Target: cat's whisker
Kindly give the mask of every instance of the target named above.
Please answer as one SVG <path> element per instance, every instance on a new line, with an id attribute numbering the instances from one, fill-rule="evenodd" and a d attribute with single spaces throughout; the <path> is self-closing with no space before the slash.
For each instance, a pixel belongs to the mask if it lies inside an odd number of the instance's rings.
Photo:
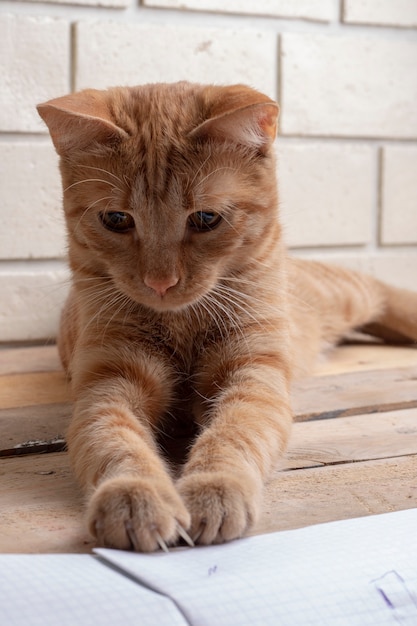
<path id="1" fill-rule="evenodd" d="M 77 223 L 74 227 L 74 231 L 75 233 L 78 229 L 82 220 L 83 220 L 88 211 L 89 211 L 96 205 L 104 201 L 105 200 L 109 200 L 105 208 L 106 211 L 110 203 L 110 202 L 115 199 L 111 196 L 106 196 L 101 198 L 100 198 L 89 205 L 86 208 L 81 215 Z"/>
<path id="2" fill-rule="evenodd" d="M 217 319 L 213 312 L 206 303 L 202 297 L 198 303 L 199 304 L 193 305 L 193 309 L 197 317 L 200 327 L 204 327 L 204 316 L 201 310 L 202 308 L 208 317 L 214 324 L 217 329 L 218 326 Z M 220 329 L 220 333 L 222 337 L 222 334 Z"/>
<path id="3" fill-rule="evenodd" d="M 196 171 L 194 176 L 189 184 L 190 189 L 191 188 L 195 181 L 197 177 L 203 168 L 210 159 L 212 157 L 212 153 L 210 149 L 208 156 L 207 157 Z"/>
<path id="4" fill-rule="evenodd" d="M 128 300 L 127 296 L 119 292 L 115 292 L 115 288 L 113 284 L 107 286 L 98 288 L 93 286 L 91 296 L 85 300 L 86 305 L 89 307 L 95 306 L 101 304 L 96 313 L 92 315 L 85 327 L 83 328 L 82 333 L 85 333 L 90 326 L 95 322 L 97 325 L 100 318 L 105 311 L 112 310 L 113 307 L 125 299 Z M 124 303 L 122 302 L 118 309 L 113 314 L 103 331 L 102 340 L 104 340 L 104 335 L 110 322 L 111 322 L 114 316 L 118 314 L 123 307 Z"/>
<path id="5" fill-rule="evenodd" d="M 242 342 L 246 345 L 248 354 L 251 352 L 247 340 L 245 333 L 240 320 L 233 308 L 229 308 L 228 303 L 223 300 L 220 300 L 221 296 L 213 291 L 210 295 L 212 299 L 213 305 L 216 310 L 219 309 L 224 312 L 225 315 L 229 322 L 230 328 L 238 332 L 240 338 Z M 230 329 L 228 333 L 226 330 L 226 338 L 230 332 Z"/>
<path id="6" fill-rule="evenodd" d="M 235 226 L 225 217 L 224 213 L 221 214 L 223 220 L 229 225 L 232 230 L 234 230 L 239 236 L 239 232 Z"/>
<path id="7" fill-rule="evenodd" d="M 225 295 L 243 306 L 249 311 L 253 311 L 258 319 L 267 319 L 266 312 L 276 313 L 277 311 L 275 304 L 270 306 L 265 302 L 265 299 L 257 298 L 251 294 L 244 293 L 227 286 L 218 285 L 218 291 L 223 295 Z M 261 305 L 263 313 L 261 313 L 258 306 L 252 306 L 251 303 Z"/>
<path id="8" fill-rule="evenodd" d="M 235 168 L 227 166 L 222 166 L 211 171 L 204 177 L 200 180 L 198 182 L 195 188 L 196 190 L 213 175 L 221 171 L 230 171 L 235 172 L 239 171 Z"/>
<path id="9" fill-rule="evenodd" d="M 210 296 L 210 304 L 214 304 L 214 309 L 217 313 L 219 308 L 225 314 L 227 319 L 228 319 L 232 326 L 239 326 L 239 321 L 234 314 L 234 311 L 228 308 L 225 303 L 220 301 L 216 296 L 215 289 L 207 295 Z M 223 322 L 222 316 L 220 319 Z M 227 327 L 226 328 L 227 331 Z"/>
<path id="10" fill-rule="evenodd" d="M 254 288 L 258 290 L 260 286 L 259 283 L 259 276 L 253 279 L 251 279 L 246 276 L 245 277 L 241 276 L 219 276 L 219 282 L 232 282 L 236 283 L 240 285 L 246 285 Z M 262 292 L 267 292 L 275 293 L 277 292 L 277 288 L 270 285 L 262 285 Z"/>
<path id="11" fill-rule="evenodd" d="M 112 280 L 108 277 L 102 276 L 91 276 L 87 277 L 76 277 L 73 282 L 79 284 L 77 283 L 91 282 L 95 282 L 99 281 L 100 282 L 107 281 L 111 281 Z"/>
<path id="12" fill-rule="evenodd" d="M 202 327 L 202 322 L 203 318 L 201 314 L 201 312 L 196 303 L 191 303 L 187 309 L 186 310 L 186 314 L 188 319 L 191 324 L 193 320 L 192 318 L 193 316 L 198 319 L 197 320 L 199 327 Z"/>
<path id="13" fill-rule="evenodd" d="M 137 303 L 133 301 L 128 298 L 129 302 L 127 303 L 126 310 L 123 320 L 122 325 L 123 327 L 127 322 L 127 321 L 133 314 L 137 308 Z"/>
<path id="14" fill-rule="evenodd" d="M 277 313 L 277 307 L 275 302 L 269 306 L 268 305 L 264 298 L 258 298 L 252 295 L 247 293 L 219 283 L 216 285 L 216 289 L 222 293 L 233 299 L 240 303 L 252 311 L 258 316 L 260 315 L 259 306 L 251 306 L 251 303 L 257 303 L 261 305 L 264 312 L 270 311 L 272 313 Z M 261 319 L 267 319 L 267 316 L 261 315 Z"/>
<path id="15" fill-rule="evenodd" d="M 262 266 L 270 270 L 271 268 L 271 264 L 266 263 L 259 260 L 255 258 L 252 258 L 251 261 L 251 263 L 257 263 L 257 264 Z"/>
<path id="16" fill-rule="evenodd" d="M 227 327 L 222 317 L 218 315 L 218 311 L 215 306 L 214 306 L 209 294 L 206 294 L 200 301 L 199 303 L 204 309 L 206 311 L 218 330 L 221 337 L 223 340 L 227 335 Z M 225 312 L 227 317 L 229 316 L 229 312 L 227 310 L 223 312 Z"/>
<path id="17" fill-rule="evenodd" d="M 109 304 L 109 309 L 112 309 L 113 311 L 102 331 L 102 342 L 104 342 L 105 337 L 109 327 L 115 318 L 116 319 L 122 310 L 132 302 L 125 294 L 119 293 Z"/>
<path id="18" fill-rule="evenodd" d="M 70 185 L 63 190 L 64 193 L 76 186 L 86 183 L 91 182 L 99 182 L 110 185 L 113 188 L 119 190 L 117 191 L 121 191 L 115 184 L 111 182 L 104 179 L 94 178 L 90 178 L 92 179 L 85 179 L 78 181 L 75 182 Z"/>
<path id="19" fill-rule="evenodd" d="M 216 316 L 217 325 L 221 336 L 224 341 L 229 336 L 232 329 L 238 332 L 240 337 L 245 344 L 246 342 L 246 338 L 239 319 L 234 310 L 227 305 L 229 304 L 219 300 L 214 291 L 213 291 L 206 295 L 206 300 L 210 301 L 210 307 L 214 309 Z M 219 318 L 225 332 L 223 333 L 218 323 Z M 223 313 L 225 320 L 221 314 L 219 317 L 219 313 Z"/>
<path id="20" fill-rule="evenodd" d="M 82 164 L 77 164 L 78 167 L 82 168 L 91 169 L 102 172 L 114 178 L 119 182 L 123 184 L 123 182 L 121 178 L 113 173 L 103 168 L 99 168 L 99 167 Z"/>
<path id="21" fill-rule="evenodd" d="M 252 307 L 246 302 L 238 299 L 235 294 L 229 293 L 229 290 L 226 289 L 222 290 L 218 284 L 214 290 L 218 296 L 243 312 L 258 325 L 262 325 L 258 311 Z M 257 315 L 252 315 L 251 310 L 255 312 Z"/>

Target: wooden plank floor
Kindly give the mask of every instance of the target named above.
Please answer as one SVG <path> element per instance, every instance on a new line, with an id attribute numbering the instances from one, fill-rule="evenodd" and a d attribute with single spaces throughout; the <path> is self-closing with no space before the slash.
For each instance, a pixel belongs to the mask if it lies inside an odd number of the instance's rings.
<path id="1" fill-rule="evenodd" d="M 292 439 L 287 455 L 280 463 L 266 489 L 263 514 L 255 529 L 255 533 L 294 528 L 315 523 L 417 507 L 417 347 L 389 347 L 363 344 L 343 346 L 334 351 L 317 369 L 314 375 L 294 385 L 293 400 L 296 416 Z M 60 366 L 55 346 L 0 349 L 0 552 L 89 552 L 94 544 L 84 528 L 82 496 L 72 477 L 64 447 L 64 437 L 71 411 L 70 393 Z"/>

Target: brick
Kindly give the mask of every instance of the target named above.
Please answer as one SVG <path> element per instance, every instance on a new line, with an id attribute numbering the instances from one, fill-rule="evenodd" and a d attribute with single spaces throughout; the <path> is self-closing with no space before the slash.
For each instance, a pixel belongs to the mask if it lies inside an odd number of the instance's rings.
<path id="1" fill-rule="evenodd" d="M 77 23 L 76 37 L 77 63 L 76 85 L 78 89 L 92 86 L 103 88 L 113 85 L 134 85 L 142 83 L 187 80 L 201 82 L 230 83 L 245 82 L 276 98 L 276 73 L 277 41 L 274 33 L 252 31 L 189 27 L 173 25 L 166 26 L 105 22 Z"/>
<path id="2" fill-rule="evenodd" d="M 278 140 L 278 173 L 281 213 L 288 245 L 296 247 L 331 245 L 365 244 L 371 240 L 371 218 L 374 199 L 375 159 L 373 149 L 367 146 L 356 144 L 317 142 L 287 142 Z"/>
<path id="3" fill-rule="evenodd" d="M 381 241 L 385 244 L 417 244 L 417 146 L 390 146 L 384 148 L 383 153 L 382 213 L 381 232 Z"/>
<path id="4" fill-rule="evenodd" d="M 395 253 L 373 253 L 367 254 L 355 252 L 345 254 L 342 252 L 326 254 L 322 252 L 307 255 L 298 253 L 296 255 L 305 258 L 310 258 L 363 272 L 371 275 L 392 285 L 416 291 L 417 289 L 417 250 L 415 251 L 406 251 Z"/>
<path id="5" fill-rule="evenodd" d="M 333 0 L 297 0 L 297 3 L 292 0 L 229 0 L 226 2 L 223 0 L 143 0 L 143 4 L 147 6 L 177 9 L 188 9 L 226 13 L 230 13 L 264 15 L 289 18 L 297 18 L 324 21 L 330 21 L 336 18 L 336 7 Z"/>
<path id="6" fill-rule="evenodd" d="M 417 4 L 415 0 L 344 0 L 343 21 L 347 23 L 366 24 L 385 25 L 409 27 L 417 26 Z"/>
<path id="7" fill-rule="evenodd" d="M 2 191 L 2 213 L 7 216 L 7 228 L 0 228 L 0 259 L 17 259 L 55 257 L 62 257 L 65 252 L 65 242 L 60 181 L 57 164 L 57 157 L 51 145 L 45 143 L 13 142 L 1 142 L 0 147 L 0 187 Z M 11 233 L 19 234 L 11 237 Z"/>
<path id="8" fill-rule="evenodd" d="M 46 131 L 35 109 L 35 105 L 57 95 L 67 93 L 70 87 L 69 73 L 70 61 L 70 27 L 68 22 L 61 20 L 48 18 L 5 15 L 0 15 L 0 131 L 22 131 L 39 132 Z"/>
<path id="9" fill-rule="evenodd" d="M 0 266 L 0 291 L 2 295 L 0 302 L 0 341 L 23 341 L 52 339 L 56 337 L 61 308 L 68 290 L 68 272 L 62 264 L 46 264 L 38 262 L 7 264 Z"/>
<path id="10" fill-rule="evenodd" d="M 23 0 L 29 2 L 38 2 L 42 1 L 44 3 L 62 4 L 81 5 L 97 7 L 124 8 L 128 7 L 130 4 L 130 0 Z"/>
<path id="11" fill-rule="evenodd" d="M 282 39 L 282 118 L 281 129 L 284 134 L 337 136 L 410 138 L 417 137 L 417 84 L 415 68 L 417 61 L 417 45 L 415 41 L 408 40 L 305 34 L 283 34 Z"/>

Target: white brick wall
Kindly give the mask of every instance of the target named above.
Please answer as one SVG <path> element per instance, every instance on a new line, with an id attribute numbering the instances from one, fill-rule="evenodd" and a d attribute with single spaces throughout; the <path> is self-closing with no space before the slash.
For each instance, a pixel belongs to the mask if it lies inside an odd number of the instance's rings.
<path id="1" fill-rule="evenodd" d="M 327 259 L 372 273 L 391 282 L 417 289 L 417 37 L 417 0 L 167 0 L 1 0 L 0 5 L 0 213 L 0 341 L 37 340 L 53 337 L 67 285 L 65 244 L 56 156 L 34 106 L 38 103 L 78 88 L 185 79 L 221 83 L 245 82 L 278 99 L 282 109 L 280 135 L 278 142 L 280 203 L 287 241 L 300 256 Z"/>
<path id="2" fill-rule="evenodd" d="M 303 141 L 292 143 L 284 141 L 278 144 L 278 172 L 282 217 L 288 244 L 293 247 L 314 246 L 343 246 L 351 244 L 368 244 L 372 239 L 372 212 L 374 196 L 375 161 L 373 148 L 365 145 Z"/>
<path id="3" fill-rule="evenodd" d="M 124 8 L 128 7 L 130 0 L 43 0 L 41 1 L 56 4 L 62 4 L 81 5 L 97 7 Z M 39 0 L 23 0 L 29 2 L 39 2 Z"/>
<path id="4" fill-rule="evenodd" d="M 282 71 L 284 75 L 281 99 L 283 110 L 281 129 L 284 134 L 359 137 L 417 138 L 417 41 L 369 37 L 297 34 L 284 34 L 282 38 Z"/>
<path id="5" fill-rule="evenodd" d="M 9 264 L 0 268 L 0 291 L 2 295 L 0 309 L 0 326 L 3 341 L 23 339 L 27 340 L 54 339 L 59 319 L 62 303 L 68 291 L 68 273 L 63 263 L 44 263 L 34 262 L 25 266 L 18 264 Z"/>
<path id="6" fill-rule="evenodd" d="M 381 239 L 383 244 L 417 244 L 417 146 L 385 146 L 383 153 L 383 167 L 382 208 Z"/>
<path id="7" fill-rule="evenodd" d="M 261 15 L 292 18 L 302 18 L 323 21 L 329 21 L 336 18 L 336 3 L 332 0 L 225 0 L 144 0 L 143 4 L 152 7 L 170 8 L 177 9 L 190 9 L 204 11 L 223 12 L 228 13 Z"/>
<path id="8" fill-rule="evenodd" d="M 57 163 L 58 159 L 50 143 L 26 142 L 6 141 L 0 143 L 0 170 L 1 212 L 8 216 L 7 227 L 0 228 L 0 259 L 54 258 L 63 256 L 64 240 L 63 216 L 60 205 L 62 195 Z"/>
<path id="9" fill-rule="evenodd" d="M 65 92 L 70 88 L 69 73 L 70 46 L 69 48 L 70 28 L 67 21 L 52 18 L 10 15 L 0 15 L 0 131 L 42 132 L 43 128 L 33 104 L 33 96 L 45 100 L 51 98 L 54 94 Z"/>
<path id="10" fill-rule="evenodd" d="M 102 89 L 115 84 L 137 84 L 151 82 L 171 82 L 185 79 L 197 82 L 241 82 L 254 85 L 272 97 L 276 96 L 277 73 L 276 68 L 277 41 L 273 33 L 244 29 L 218 29 L 177 25 L 161 25 L 106 22 L 77 22 L 76 29 L 76 48 L 77 62 L 76 89 L 83 89 L 93 84 Z M 109 57 L 114 61 L 109 63 Z"/>
<path id="11" fill-rule="evenodd" d="M 344 21 L 348 23 L 365 24 L 373 24 L 412 27 L 417 26 L 417 2 L 414 0 L 344 0 Z"/>

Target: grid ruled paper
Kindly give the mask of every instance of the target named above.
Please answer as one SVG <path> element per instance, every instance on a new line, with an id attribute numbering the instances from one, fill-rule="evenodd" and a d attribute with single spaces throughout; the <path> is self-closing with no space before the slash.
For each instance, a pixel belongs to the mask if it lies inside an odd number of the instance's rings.
<path id="1" fill-rule="evenodd" d="M 125 576 L 104 565 L 95 557 L 88 555 L 59 554 L 45 555 L 7 555 L 0 555 L 0 626 L 7 626 L 157 626 L 188 626 L 186 622 L 172 601 L 132 581 Z"/>
<path id="2" fill-rule="evenodd" d="M 148 555 L 103 549 L 96 550 L 100 558 L 89 555 L 0 555 L 0 626 L 13 626 L 226 626 L 417 626 L 417 509 L 405 511 L 320 525 L 245 539 L 219 546 L 173 550 L 168 554 L 159 553 Z"/>
<path id="3" fill-rule="evenodd" d="M 199 626 L 368 626 L 417 625 L 417 509 L 331 523 L 244 539 L 225 545 L 179 550 L 166 554 L 145 555 L 102 549 L 96 550 L 102 557 L 115 564 L 144 584 L 175 600 L 190 624 Z"/>

